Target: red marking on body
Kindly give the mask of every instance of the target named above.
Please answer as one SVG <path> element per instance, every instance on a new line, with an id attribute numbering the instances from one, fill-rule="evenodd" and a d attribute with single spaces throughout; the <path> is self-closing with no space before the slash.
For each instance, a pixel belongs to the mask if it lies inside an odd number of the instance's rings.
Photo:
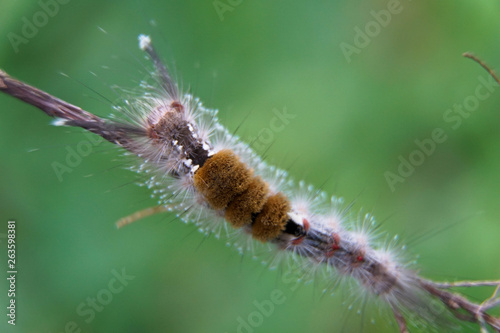
<path id="1" fill-rule="evenodd" d="M 184 106 L 178 101 L 174 101 L 171 103 L 171 107 L 176 110 L 176 111 L 181 112 L 184 110 Z"/>
<path id="2" fill-rule="evenodd" d="M 336 251 L 340 249 L 340 246 L 339 245 L 334 243 L 334 244 L 331 245 L 331 249 L 329 252 L 328 250 L 326 254 L 328 257 L 332 257 Z"/>
<path id="3" fill-rule="evenodd" d="M 340 249 L 340 236 L 336 233 L 332 233 L 333 242 L 331 246 L 331 250 L 326 253 L 326 255 L 330 257 L 334 255 L 335 251 L 336 251 Z"/>
<path id="4" fill-rule="evenodd" d="M 338 245 L 340 242 L 340 237 L 338 233 L 333 233 L 332 235 L 334 242 L 334 243 Z"/>
<path id="5" fill-rule="evenodd" d="M 303 218 L 303 224 L 306 234 L 309 230 L 310 226 L 310 224 L 306 218 Z"/>
<path id="6" fill-rule="evenodd" d="M 335 251 L 340 249 L 340 237 L 338 233 L 333 233 L 332 235 L 333 239 L 332 250 Z"/>
<path id="7" fill-rule="evenodd" d="M 158 135 L 154 126 L 151 126 L 149 130 L 148 131 L 148 136 L 153 139 L 158 139 Z"/>
<path id="8" fill-rule="evenodd" d="M 358 262 L 360 262 L 364 261 L 364 257 L 360 255 L 358 256 L 356 257 L 358 258 L 356 258 Z"/>

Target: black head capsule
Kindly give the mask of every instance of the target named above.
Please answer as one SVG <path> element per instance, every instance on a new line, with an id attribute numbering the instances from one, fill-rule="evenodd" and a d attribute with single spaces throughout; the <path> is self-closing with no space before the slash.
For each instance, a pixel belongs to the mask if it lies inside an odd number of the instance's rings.
<path id="1" fill-rule="evenodd" d="M 295 222 L 291 219 L 289 219 L 286 224 L 285 227 L 284 233 L 291 235 L 297 238 L 304 237 L 307 233 L 304 226 L 299 224 Z"/>

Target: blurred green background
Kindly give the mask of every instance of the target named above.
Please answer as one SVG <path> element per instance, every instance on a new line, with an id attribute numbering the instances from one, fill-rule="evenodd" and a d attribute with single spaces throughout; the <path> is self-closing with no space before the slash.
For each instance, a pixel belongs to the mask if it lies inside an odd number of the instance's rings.
<path id="1" fill-rule="evenodd" d="M 500 2 L 493 0 L 400 1 L 399 11 L 347 60 L 340 46 L 343 42 L 354 45 L 355 31 L 375 22 L 371 11 L 387 10 L 389 1 L 286 2 L 282 1 L 68 1 L 15 51 L 8 37 L 21 34 L 26 21 L 43 20 L 42 6 L 36 1 L 0 0 L 0 67 L 12 75 L 99 115 L 108 115 L 112 108 L 98 94 L 115 101 L 112 85 L 133 88 L 146 73 L 146 61 L 136 45 L 139 33 L 151 34 L 159 51 L 176 70 L 176 77 L 209 107 L 219 109 L 221 122 L 230 129 L 248 141 L 269 125 L 275 108 L 297 116 L 260 152 L 272 163 L 289 170 L 291 175 L 355 203 L 354 211 L 364 208 L 373 212 L 389 235 L 399 234 L 408 244 L 408 256 L 418 254 L 421 274 L 434 279 L 498 279 L 500 275 L 500 171 L 500 89 L 496 88 L 455 130 L 442 118 L 446 110 L 471 98 L 486 72 L 460 54 L 472 50 L 492 66 L 500 68 Z M 363 305 L 357 301 L 350 311 L 352 289 L 339 290 L 333 297 L 320 297 L 320 288 L 312 284 L 297 288 L 283 281 L 282 272 L 273 271 L 225 246 L 225 242 L 200 235 L 193 226 L 175 221 L 172 215 L 155 216 L 118 231 L 114 226 L 115 220 L 156 203 L 145 189 L 133 185 L 137 175 L 123 169 L 124 161 L 116 148 L 106 142 L 99 145 L 59 182 L 51 163 L 65 163 L 68 148 L 88 139 L 81 130 L 49 126 L 50 119 L 39 111 L 8 96 L 0 95 L 0 236 L 5 237 L 8 218 L 17 220 L 17 325 L 11 328 L 2 314 L 0 332 L 63 332 L 74 323 L 83 332 L 237 332 L 239 318 L 247 318 L 257 311 L 254 301 L 269 300 L 272 290 L 281 290 L 286 298 L 253 332 L 365 332 L 398 331 L 386 326 L 390 316 L 373 314 L 358 310 Z M 383 174 L 397 172 L 400 156 L 406 159 L 418 148 L 414 141 L 428 139 L 435 128 L 443 128 L 448 138 L 392 192 Z M 108 302 L 94 317 L 77 313 L 78 308 L 97 295 Z M 134 278 L 118 293 L 110 295 L 108 285 L 121 269 Z M 0 279 L 0 297 L 3 309 L 7 303 L 5 279 Z M 484 299 L 491 290 L 467 291 L 473 298 Z M 6 267 L 5 238 L 1 238 L 1 268 Z M 464 332 L 478 332 L 477 327 L 464 327 Z"/>

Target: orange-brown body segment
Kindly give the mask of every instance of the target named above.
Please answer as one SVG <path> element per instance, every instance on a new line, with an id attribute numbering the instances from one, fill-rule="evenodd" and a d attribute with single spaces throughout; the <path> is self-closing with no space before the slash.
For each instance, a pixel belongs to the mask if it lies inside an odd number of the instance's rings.
<path id="1" fill-rule="evenodd" d="M 278 237 L 285 228 L 287 222 L 290 205 L 288 198 L 281 193 L 271 194 L 268 185 L 261 177 L 253 175 L 253 171 L 244 163 L 240 160 L 236 154 L 230 150 L 222 150 L 206 160 L 201 168 L 197 170 L 194 176 L 194 185 L 213 209 L 224 210 L 226 220 L 236 228 L 251 224 L 253 237 L 264 242 Z"/>

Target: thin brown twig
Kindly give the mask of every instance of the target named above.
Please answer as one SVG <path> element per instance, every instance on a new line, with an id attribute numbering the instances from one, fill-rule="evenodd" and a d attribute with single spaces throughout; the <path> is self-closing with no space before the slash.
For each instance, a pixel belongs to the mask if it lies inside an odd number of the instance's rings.
<path id="1" fill-rule="evenodd" d="M 117 228 L 121 228 L 136 221 L 146 217 L 160 213 L 169 211 L 170 208 L 166 206 L 156 206 L 154 207 L 150 207 L 136 212 L 128 216 L 122 218 L 118 221 L 116 223 Z"/>
<path id="2" fill-rule="evenodd" d="M 490 286 L 500 286 L 500 280 L 484 280 L 474 281 L 470 280 L 472 281 L 466 281 L 444 282 L 435 282 L 435 286 L 442 289 L 457 287 L 469 287 Z"/>
<path id="3" fill-rule="evenodd" d="M 500 284 L 499 284 L 492 295 L 492 296 L 485 300 L 481 305 L 485 310 L 490 309 L 498 305 L 500 305 L 500 297 L 496 297 L 499 295 L 500 291 Z"/>
<path id="4" fill-rule="evenodd" d="M 435 296 L 443 302 L 443 303 L 458 319 L 478 323 L 480 326 L 482 322 L 486 323 L 492 327 L 495 331 L 500 333 L 500 318 L 495 317 L 485 312 L 486 309 L 482 308 L 480 304 L 475 303 L 456 293 L 445 290 L 439 289 L 439 283 L 435 283 L 432 281 L 421 279 L 420 283 L 423 288 L 431 294 Z"/>
<path id="5" fill-rule="evenodd" d="M 458 298 L 446 296 L 444 293 L 440 296 L 436 295 L 442 300 L 445 298 L 449 300 L 449 302 L 444 302 L 452 311 L 456 315 L 460 315 L 460 319 L 464 319 L 463 314 L 457 312 L 458 308 L 464 310 L 472 316 L 465 320 L 473 321 L 472 318 L 475 318 L 480 327 L 481 333 L 488 333 L 487 324 L 489 324 L 498 331 L 499 329 L 498 318 L 492 318 L 490 321 L 486 320 L 487 316 L 486 311 L 500 304 L 500 299 L 496 298 L 500 290 L 500 280 L 484 280 L 482 281 L 467 281 L 445 282 L 432 282 L 433 286 L 440 289 L 447 289 L 455 287 L 463 287 L 468 288 L 490 286 L 496 286 L 495 290 L 491 296 L 480 304 L 476 304 L 469 301 L 464 298 L 460 298 L 460 302 L 455 302 Z M 494 326 L 491 322 L 495 322 Z M 470 304 L 466 304 L 467 301 Z"/>
<path id="6" fill-rule="evenodd" d="M 0 69 L 0 90 L 7 94 L 19 99 L 38 108 L 51 117 L 56 117 L 68 120 L 76 121 L 95 122 L 103 122 L 103 119 L 80 108 L 55 97 L 34 87 L 17 80 L 9 76 L 7 73 Z"/>
<path id="7" fill-rule="evenodd" d="M 496 332 L 500 332 L 500 318 L 493 317 L 486 313 L 486 311 L 499 305 L 500 305 L 500 299 L 498 295 L 500 292 L 500 281 L 465 281 L 450 283 L 435 283 L 436 288 L 467 287 L 490 286 L 497 286 L 495 290 L 491 296 L 478 305 L 470 302 L 467 305 L 466 301 L 457 303 L 461 308 L 472 314 L 471 312 L 475 306 L 476 307 L 475 318 L 480 326 L 481 333 L 488 333 L 486 323 L 490 325 Z M 486 70 L 493 79 L 500 85 L 500 80 L 493 69 L 478 57 L 467 51 L 463 56 L 473 60 Z M 442 295 L 442 297 L 436 294 L 439 297 L 444 301 L 449 295 Z M 465 300 L 463 297 L 455 299 L 460 301 Z M 453 296 L 448 299 L 451 300 Z"/>
<path id="8" fill-rule="evenodd" d="M 478 320 L 480 328 L 480 333 L 488 333 L 488 330 L 487 325 L 482 318 L 478 318 Z"/>
<path id="9" fill-rule="evenodd" d="M 476 56 L 469 52 L 466 52 L 462 54 L 465 57 L 471 59 L 477 63 L 481 66 L 494 78 L 496 82 L 500 85 L 500 80 L 497 76 L 495 72 L 483 61 Z"/>
<path id="10" fill-rule="evenodd" d="M 499 304 L 500 304 L 500 299 L 496 299 L 500 289 L 500 282 L 497 287 L 491 296 L 480 304 L 478 311 L 481 311 L 475 315 L 478 320 L 480 325 L 481 333 L 488 333 L 488 330 L 485 322 L 481 316 L 481 312 L 487 311 L 487 310 L 492 308 Z"/>
<path id="11" fill-rule="evenodd" d="M 7 94 L 38 108 L 50 117 L 64 119 L 66 125 L 80 127 L 100 136 L 110 142 L 118 145 L 133 152 L 134 143 L 129 133 L 134 134 L 132 129 L 118 123 L 108 121 L 54 96 L 25 83 L 15 79 L 10 76 L 4 71 L 0 69 L 0 90 Z"/>
<path id="12" fill-rule="evenodd" d="M 488 301 L 485 307 L 483 308 L 486 310 L 488 310 L 495 307 L 500 305 L 500 298 L 496 298 L 498 299 Z"/>

